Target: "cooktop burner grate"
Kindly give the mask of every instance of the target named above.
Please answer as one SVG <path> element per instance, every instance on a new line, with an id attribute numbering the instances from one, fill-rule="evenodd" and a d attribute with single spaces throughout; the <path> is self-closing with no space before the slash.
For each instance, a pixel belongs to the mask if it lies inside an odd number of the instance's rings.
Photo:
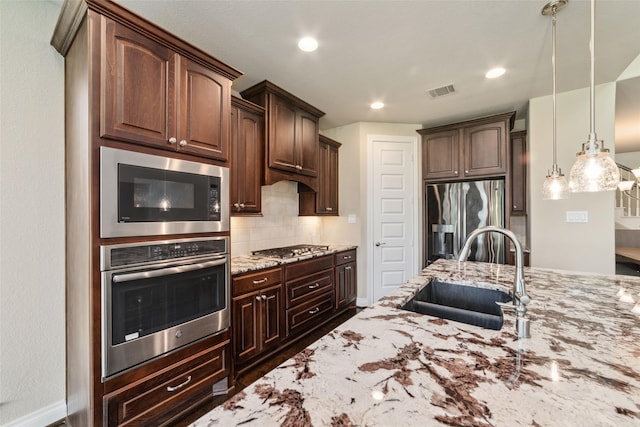
<path id="1" fill-rule="evenodd" d="M 328 245 L 309 245 L 305 244 L 303 245 L 295 245 L 286 247 L 276 248 L 254 251 L 252 251 L 252 255 L 257 255 L 261 256 L 285 259 L 313 253 L 328 250 Z"/>

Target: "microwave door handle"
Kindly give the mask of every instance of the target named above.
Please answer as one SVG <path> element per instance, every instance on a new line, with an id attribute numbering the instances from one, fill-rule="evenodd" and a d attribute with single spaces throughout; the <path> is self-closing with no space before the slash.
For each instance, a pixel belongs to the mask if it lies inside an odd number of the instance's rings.
<path id="1" fill-rule="evenodd" d="M 118 283 L 143 279 L 163 276 L 191 271 L 206 268 L 223 265 L 227 263 L 226 257 L 219 259 L 196 264 L 191 264 L 182 266 L 178 266 L 154 270 L 123 274 L 115 275 L 112 276 L 112 281 Z"/>

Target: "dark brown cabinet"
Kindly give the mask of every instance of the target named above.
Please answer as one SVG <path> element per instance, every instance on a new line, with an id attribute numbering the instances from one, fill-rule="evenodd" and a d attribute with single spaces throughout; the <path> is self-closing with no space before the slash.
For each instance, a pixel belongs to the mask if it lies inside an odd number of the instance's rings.
<path id="1" fill-rule="evenodd" d="M 269 185 L 284 179 L 289 179 L 301 182 L 315 190 L 317 186 L 317 179 L 319 167 L 318 147 L 319 135 L 319 119 L 324 113 L 292 94 L 266 80 L 240 93 L 242 97 L 265 108 L 266 134 L 266 147 L 265 184 Z"/>
<path id="2" fill-rule="evenodd" d="M 439 181 L 476 178 L 506 175 L 508 167 L 509 133 L 515 116 L 512 112 L 459 123 L 427 129 L 423 129 L 418 131 L 422 136 L 423 157 L 422 161 L 423 169 L 423 179 L 430 181 Z"/>
<path id="3" fill-rule="evenodd" d="M 510 169 L 511 191 L 511 215 L 527 215 L 527 168 L 528 162 L 527 139 L 527 131 L 511 132 L 511 150 Z"/>
<path id="4" fill-rule="evenodd" d="M 231 165 L 230 169 L 231 179 L 231 215 L 235 216 L 260 214 L 261 210 L 262 151 L 264 146 L 264 108 L 238 98 L 232 97 L 231 120 Z"/>
<path id="5" fill-rule="evenodd" d="M 305 187 L 299 189 L 299 215 L 320 215 L 327 216 L 331 215 L 338 216 L 338 173 L 339 151 L 340 143 L 320 134 L 319 142 L 319 160 L 318 191 L 314 192 Z"/>
<path id="6" fill-rule="evenodd" d="M 357 294 L 357 282 L 356 259 L 356 249 L 335 254 L 335 266 L 336 304 L 336 309 L 340 309 L 355 305 Z"/>
<path id="7" fill-rule="evenodd" d="M 182 417 L 197 406 L 213 400 L 212 389 L 223 392 L 233 387 L 231 333 L 228 329 L 214 335 L 182 346 L 110 377 L 102 377 L 103 347 L 103 287 L 99 262 L 101 245 L 106 243 L 100 236 L 99 229 L 100 147 L 111 147 L 207 163 L 222 163 L 229 157 L 230 85 L 240 72 L 112 1 L 86 0 L 62 9 L 51 44 L 65 57 L 65 85 L 67 133 L 65 137 L 67 189 L 66 209 L 67 237 L 67 259 L 76 260 L 67 265 L 69 273 L 66 282 L 67 301 L 66 380 L 67 424 L 77 426 L 164 425 Z M 111 238 L 109 244 L 131 243 L 135 238 Z"/>
<path id="8" fill-rule="evenodd" d="M 287 338 L 316 326 L 328 318 L 333 313 L 334 305 L 334 260 L 332 255 L 321 257 L 299 262 L 285 266 L 286 312 L 286 324 Z"/>
<path id="9" fill-rule="evenodd" d="M 211 394 L 213 385 L 228 374 L 226 367 L 229 363 L 229 340 L 220 345 L 192 355 L 181 361 L 162 370 L 104 396 L 105 418 L 105 426 L 136 426 L 159 425 L 175 417 L 195 403 L 207 399 Z"/>
<path id="10" fill-rule="evenodd" d="M 108 18 L 104 18 L 104 50 L 101 67 L 104 74 L 101 80 L 101 116 L 100 136 L 181 152 L 223 161 L 227 161 L 229 154 L 229 125 L 231 80 L 213 70 L 184 57 L 165 46 Z"/>
<path id="11" fill-rule="evenodd" d="M 281 339 L 282 329 L 282 287 L 281 282 L 282 272 L 281 268 L 277 268 L 233 278 L 233 296 L 232 303 L 235 363 L 242 364 L 277 346 Z"/>

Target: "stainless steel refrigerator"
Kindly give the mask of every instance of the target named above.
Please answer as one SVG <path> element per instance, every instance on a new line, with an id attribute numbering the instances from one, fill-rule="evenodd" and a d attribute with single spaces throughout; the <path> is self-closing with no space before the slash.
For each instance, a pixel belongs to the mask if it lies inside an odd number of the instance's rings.
<path id="1" fill-rule="evenodd" d="M 469 233 L 478 228 L 490 225 L 505 227 L 505 195 L 504 180 L 490 180 L 432 184 L 425 184 L 425 214 L 426 220 L 425 227 L 426 231 L 425 242 L 426 265 L 440 258 L 456 259 Z M 485 233 L 478 236 L 471 249 L 469 260 L 499 263 L 505 263 L 505 240 L 503 235 L 496 233 Z"/>

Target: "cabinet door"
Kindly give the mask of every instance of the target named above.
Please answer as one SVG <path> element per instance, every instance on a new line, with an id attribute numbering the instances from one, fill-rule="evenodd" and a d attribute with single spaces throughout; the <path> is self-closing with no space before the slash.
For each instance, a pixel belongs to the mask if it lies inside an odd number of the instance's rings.
<path id="1" fill-rule="evenodd" d="M 282 315 L 283 311 L 281 301 L 281 288 L 275 288 L 273 289 L 264 291 L 261 296 L 262 302 L 262 343 L 263 341 L 262 351 L 267 350 L 277 345 L 281 339 L 282 327 Z"/>
<path id="2" fill-rule="evenodd" d="M 336 266 L 336 308 L 340 309 L 348 306 L 356 300 L 357 296 L 356 264 L 355 262 L 354 262 Z"/>
<path id="3" fill-rule="evenodd" d="M 170 138 L 176 137 L 175 110 L 176 106 L 175 93 L 175 69 L 177 55 L 165 47 L 107 18 L 102 18 L 105 28 L 103 44 L 104 50 L 101 60 L 101 105 L 100 136 L 160 147 L 174 149 L 168 142 Z"/>
<path id="4" fill-rule="evenodd" d="M 527 211 L 527 206 L 526 202 L 527 196 L 527 187 L 526 174 L 527 162 L 526 131 L 511 133 L 511 162 L 510 166 L 511 188 L 511 203 L 512 201 L 511 212 L 512 215 L 526 215 Z"/>
<path id="5" fill-rule="evenodd" d="M 338 148 L 328 144 L 321 143 L 319 147 L 320 154 L 319 159 L 319 190 L 316 196 L 316 212 L 321 214 L 338 215 Z"/>
<path id="6" fill-rule="evenodd" d="M 426 135 L 423 135 L 422 139 L 423 157 L 423 179 L 427 180 L 456 178 L 460 176 L 459 165 L 459 158 L 460 154 L 459 145 L 459 129 L 454 129 Z"/>
<path id="7" fill-rule="evenodd" d="M 297 166 L 298 173 L 305 175 L 314 177 L 318 176 L 319 164 L 319 127 L 317 117 L 301 109 L 297 109 L 297 131 L 295 148 L 298 161 Z"/>
<path id="8" fill-rule="evenodd" d="M 264 116 L 236 107 L 232 107 L 232 150 L 231 182 L 232 206 L 231 211 L 233 215 L 252 214 L 261 213 L 261 183 L 262 161 L 262 149 L 264 142 Z"/>
<path id="9" fill-rule="evenodd" d="M 181 58 L 180 77 L 181 91 L 179 117 L 179 150 L 204 157 L 227 161 L 229 154 L 230 93 L 231 89 L 231 80 L 185 58 Z"/>
<path id="10" fill-rule="evenodd" d="M 469 127 L 463 129 L 463 143 L 464 175 L 468 177 L 499 175 L 504 175 L 507 170 L 507 146 L 508 142 L 507 125 L 506 121 L 485 124 Z"/>
<path id="11" fill-rule="evenodd" d="M 244 296 L 233 299 L 233 315 L 234 350 L 236 362 L 242 362 L 251 358 L 258 354 L 261 349 L 261 334 L 260 327 L 258 323 L 261 317 L 261 298 L 259 292 L 255 292 Z"/>
<path id="12" fill-rule="evenodd" d="M 296 108 L 292 105 L 282 100 L 276 96 L 270 94 L 270 116 L 268 154 L 268 166 L 273 168 L 291 172 L 297 172 L 298 159 L 296 153 L 295 147 L 296 135 Z"/>

